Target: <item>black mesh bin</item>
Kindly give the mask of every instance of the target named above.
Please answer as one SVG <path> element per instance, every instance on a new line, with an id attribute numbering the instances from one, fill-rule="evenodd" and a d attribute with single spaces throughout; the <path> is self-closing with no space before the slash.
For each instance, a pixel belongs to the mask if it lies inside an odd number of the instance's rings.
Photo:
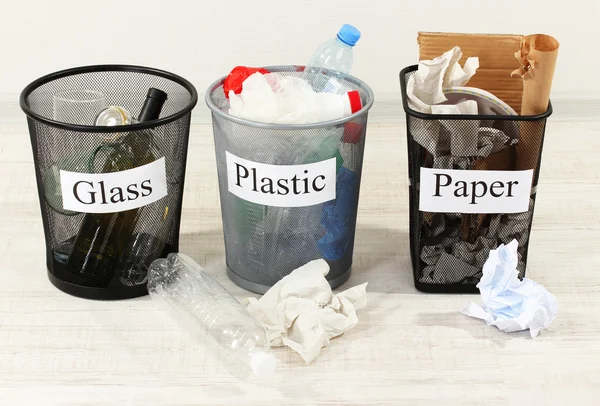
<path id="1" fill-rule="evenodd" d="M 154 259 L 178 251 L 179 233 L 191 113 L 197 102 L 197 92 L 190 82 L 172 73 L 151 68 L 125 65 L 100 65 L 80 67 L 56 72 L 35 80 L 24 89 L 20 97 L 20 104 L 27 117 L 33 153 L 37 185 L 46 244 L 48 277 L 57 288 L 72 295 L 92 299 L 125 299 L 147 294 L 146 283 L 147 268 Z M 158 118 L 141 122 L 136 120 L 152 87 L 168 94 Z M 118 106 L 131 113 L 131 125 L 95 126 L 97 114 L 105 107 Z"/>
<path id="2" fill-rule="evenodd" d="M 507 244 L 515 239 L 519 242 L 517 268 L 521 279 L 525 273 L 546 122 L 552 111 L 551 103 L 545 113 L 537 116 L 517 116 L 514 112 L 484 115 L 437 115 L 421 113 L 409 108 L 406 84 L 417 69 L 415 65 L 403 69 L 400 74 L 403 103 L 407 121 L 407 135 L 410 218 L 410 246 L 415 285 L 418 290 L 430 293 L 478 293 L 477 284 L 481 278 L 483 265 L 487 259 L 490 251 L 502 243 Z M 511 209 L 504 203 L 493 206 L 487 203 L 486 209 L 478 212 L 483 206 L 476 206 L 480 201 L 492 202 L 494 198 L 503 198 L 499 202 L 509 202 Z M 492 179 L 487 182 L 475 180 L 469 182 L 456 180 L 470 177 Z M 520 199 L 520 209 L 514 210 L 512 197 Z M 461 210 L 450 209 L 454 203 L 461 204 Z M 445 204 L 436 199 L 445 196 Z M 512 190 L 513 186 L 519 190 L 520 196 Z M 513 177 L 519 181 L 502 181 Z"/>

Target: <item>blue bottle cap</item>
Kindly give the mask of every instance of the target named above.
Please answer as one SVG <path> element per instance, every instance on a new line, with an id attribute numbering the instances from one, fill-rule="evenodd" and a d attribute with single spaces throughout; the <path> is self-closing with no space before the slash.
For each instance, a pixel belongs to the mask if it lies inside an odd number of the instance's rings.
<path id="1" fill-rule="evenodd" d="M 342 41 L 348 45 L 354 46 L 360 38 L 361 34 L 359 30 L 353 26 L 348 24 L 344 24 L 338 32 L 337 37 Z"/>

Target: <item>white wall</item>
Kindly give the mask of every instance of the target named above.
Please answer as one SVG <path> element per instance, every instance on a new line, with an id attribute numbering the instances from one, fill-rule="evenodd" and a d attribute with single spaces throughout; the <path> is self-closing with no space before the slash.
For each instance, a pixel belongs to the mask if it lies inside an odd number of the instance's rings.
<path id="1" fill-rule="evenodd" d="M 294 2 L 282 0 L 52 0 L 3 0 L 0 12 L 0 54 L 2 58 L 0 81 L 0 96 L 17 95 L 30 80 L 55 70 L 81 65 L 101 63 L 126 63 L 146 65 L 173 71 L 191 80 L 201 94 L 215 78 L 226 74 L 234 65 L 304 64 L 318 45 L 333 35 L 342 23 L 352 23 L 362 31 L 363 37 L 356 48 L 353 74 L 367 81 L 378 94 L 399 92 L 398 71 L 417 60 L 416 34 L 418 30 L 509 33 L 549 33 L 562 42 L 554 87 L 555 95 L 578 93 L 585 97 L 600 95 L 600 82 L 597 64 L 600 60 L 600 0 L 456 0 L 454 9 L 449 0 L 299 0 Z"/>

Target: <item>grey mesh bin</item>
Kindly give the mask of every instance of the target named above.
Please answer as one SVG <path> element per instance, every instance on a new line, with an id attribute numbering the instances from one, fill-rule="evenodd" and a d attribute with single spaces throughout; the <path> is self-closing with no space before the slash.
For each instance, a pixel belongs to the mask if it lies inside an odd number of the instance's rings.
<path id="1" fill-rule="evenodd" d="M 285 125 L 258 123 L 231 116 L 228 112 L 229 103 L 223 92 L 224 77 L 212 84 L 206 92 L 206 103 L 212 111 L 215 144 L 228 275 L 238 285 L 253 292 L 264 293 L 274 284 L 297 268 L 313 260 L 323 258 L 331 267 L 327 278 L 334 289 L 350 277 L 368 112 L 373 102 L 373 92 L 365 83 L 353 77 L 348 77 L 345 84 L 350 90 L 359 90 L 363 108 L 347 118 L 323 123 L 296 125 Z M 301 75 L 302 66 L 266 67 L 265 69 L 285 75 Z"/>

